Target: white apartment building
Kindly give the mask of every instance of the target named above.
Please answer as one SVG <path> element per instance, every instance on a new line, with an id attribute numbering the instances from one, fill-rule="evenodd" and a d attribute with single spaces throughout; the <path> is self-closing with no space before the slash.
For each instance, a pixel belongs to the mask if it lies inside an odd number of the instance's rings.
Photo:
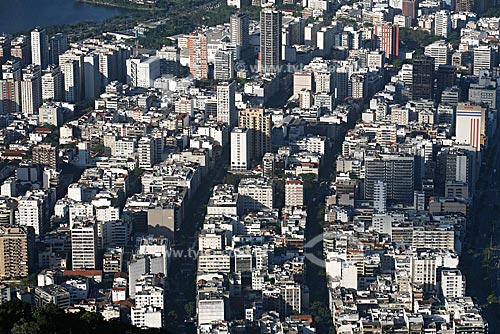
<path id="1" fill-rule="evenodd" d="M 311 72 L 298 72 L 293 74 L 293 96 L 298 97 L 300 91 L 304 89 L 309 91 L 313 91 L 314 89 L 314 74 Z"/>
<path id="2" fill-rule="evenodd" d="M 424 254 L 423 256 L 415 256 L 411 257 L 411 276 L 412 282 L 416 284 L 421 285 L 424 291 L 432 291 L 436 288 L 437 280 L 436 274 L 437 274 L 436 258 L 432 256 L 428 256 Z"/>
<path id="3" fill-rule="evenodd" d="M 48 66 L 49 60 L 49 51 L 48 38 L 45 28 L 36 27 L 31 33 L 31 44 L 32 64 L 37 65 L 44 69 Z"/>
<path id="4" fill-rule="evenodd" d="M 466 284 L 465 283 L 465 278 L 462 274 L 460 270 L 456 269 L 446 269 L 441 271 L 441 282 L 440 286 L 443 297 L 447 299 L 451 298 L 464 297 Z"/>
<path id="5" fill-rule="evenodd" d="M 139 168 L 151 168 L 156 162 L 156 149 L 155 140 L 150 137 L 141 137 L 138 143 L 138 164 Z"/>
<path id="6" fill-rule="evenodd" d="M 124 157 L 128 157 L 132 155 L 136 152 L 136 142 L 135 138 L 121 138 L 123 139 L 116 140 L 111 148 L 111 155 L 114 156 Z"/>
<path id="7" fill-rule="evenodd" d="M 325 93 L 329 94 L 333 92 L 334 88 L 334 83 L 333 74 L 329 71 L 324 70 L 326 71 L 322 71 L 314 72 L 315 93 Z"/>
<path id="8" fill-rule="evenodd" d="M 456 142 L 462 144 L 473 146 L 477 151 L 481 151 L 481 139 L 484 134 L 485 136 L 486 128 L 486 109 L 479 106 L 471 105 L 461 103 L 457 105 L 455 117 L 456 131 Z"/>
<path id="9" fill-rule="evenodd" d="M 473 74 L 477 77 L 479 74 L 480 70 L 491 70 L 494 60 L 494 55 L 493 50 L 490 46 L 482 45 L 474 48 L 474 53 Z"/>
<path id="10" fill-rule="evenodd" d="M 55 104 L 44 103 L 38 110 L 38 120 L 39 124 L 50 124 L 56 126 L 62 125 L 63 121 L 63 110 L 62 106 Z"/>
<path id="11" fill-rule="evenodd" d="M 50 99 L 56 101 L 62 101 L 63 96 L 62 91 L 63 93 L 63 76 L 61 70 L 59 66 L 51 66 L 45 71 L 41 77 L 42 93 L 42 99 L 46 100 Z"/>
<path id="12" fill-rule="evenodd" d="M 210 216 L 228 215 L 229 216 L 237 216 L 239 212 L 239 196 L 232 185 L 221 184 L 215 186 L 211 197 L 208 203 L 207 208 L 207 215 Z"/>
<path id="13" fill-rule="evenodd" d="M 63 92 L 63 98 L 65 102 L 69 102 L 73 103 L 78 101 L 81 99 L 80 92 L 81 79 L 80 76 L 80 70 L 78 61 L 74 59 L 69 59 L 61 64 L 61 70 L 63 74 L 64 79 Z"/>
<path id="14" fill-rule="evenodd" d="M 226 313 L 226 303 L 224 294 L 215 287 L 213 288 L 204 288 L 203 290 L 198 292 L 197 305 L 198 325 L 211 323 L 214 321 L 222 321 L 227 318 Z"/>
<path id="15" fill-rule="evenodd" d="M 387 197 L 386 184 L 382 181 L 381 180 L 377 180 L 374 184 L 374 202 L 373 206 L 376 213 L 386 213 Z"/>
<path id="16" fill-rule="evenodd" d="M 71 225 L 71 235 L 72 257 L 72 269 L 95 269 L 97 262 L 97 225 L 92 223 L 75 223 Z"/>
<path id="17" fill-rule="evenodd" d="M 235 91 L 236 89 L 234 80 L 233 82 L 227 82 L 217 85 L 217 120 L 226 124 L 231 125 L 237 124 L 238 120 L 238 117 L 235 105 Z"/>
<path id="18" fill-rule="evenodd" d="M 69 206 L 69 221 L 71 224 L 76 223 L 80 218 L 80 220 L 84 219 L 88 219 L 94 216 L 94 209 L 93 204 L 80 202 L 81 203 L 74 203 Z M 74 194 L 82 188 L 75 188 L 71 187 L 71 193 L 72 199 L 79 200 L 83 200 L 81 198 Z"/>
<path id="19" fill-rule="evenodd" d="M 136 284 L 135 304 L 136 308 L 144 308 L 151 307 L 163 310 L 165 307 L 164 289 L 158 286 L 143 285 L 140 283 Z"/>
<path id="20" fill-rule="evenodd" d="M 25 196 L 20 199 L 18 205 L 16 217 L 16 222 L 21 226 L 29 226 L 33 227 L 36 235 L 42 235 L 45 231 L 44 217 L 43 210 L 43 200 L 40 198 L 32 196 Z"/>
<path id="21" fill-rule="evenodd" d="M 137 58 L 128 59 L 126 63 L 127 71 L 127 83 L 135 87 L 149 88 L 154 86 L 154 80 L 161 75 L 160 67 L 161 63 L 159 57 L 154 56 L 150 57 L 141 59 Z"/>
<path id="22" fill-rule="evenodd" d="M 435 17 L 434 32 L 436 36 L 441 36 L 446 38 L 450 32 L 451 30 L 451 20 L 450 13 L 446 10 L 441 10 L 435 13 Z"/>
<path id="23" fill-rule="evenodd" d="M 61 285 L 68 290 L 70 294 L 70 300 L 71 304 L 77 303 L 87 298 L 89 294 L 90 290 L 89 283 L 87 279 L 69 279 Z"/>
<path id="24" fill-rule="evenodd" d="M 230 161 L 230 169 L 234 171 L 244 171 L 249 169 L 250 165 L 250 134 L 248 128 L 242 128 L 238 127 L 231 130 L 230 141 L 231 148 Z"/>
<path id="25" fill-rule="evenodd" d="M 230 254 L 220 251 L 214 251 L 210 252 L 206 252 L 198 256 L 198 272 L 207 273 L 229 273 L 231 268 L 231 258 Z"/>
<path id="26" fill-rule="evenodd" d="M 294 144 L 299 151 L 306 151 L 312 153 L 317 153 L 323 155 L 325 154 L 326 144 L 326 139 L 325 137 L 317 136 L 312 136 L 310 137 L 306 137 L 302 139 L 296 141 Z"/>
<path id="27" fill-rule="evenodd" d="M 95 207 L 95 217 L 98 222 L 104 222 L 115 221 L 119 219 L 120 217 L 120 211 L 119 207 L 106 206 L 102 205 L 104 206 L 99 206 Z"/>
<path id="28" fill-rule="evenodd" d="M 287 282 L 282 282 L 279 286 L 282 302 L 280 311 L 285 315 L 291 314 L 294 311 L 300 314 L 302 310 L 302 295 L 301 286 L 297 282 L 291 281 L 285 281 Z"/>
<path id="29" fill-rule="evenodd" d="M 137 254 L 142 255 L 148 255 L 156 258 L 157 264 L 162 267 L 156 269 L 157 271 L 162 273 L 167 276 L 168 272 L 168 259 L 170 247 L 169 241 L 166 237 L 162 236 L 155 237 L 150 235 L 142 237 L 137 241 L 139 247 Z"/>
<path id="30" fill-rule="evenodd" d="M 428 45 L 424 49 L 424 55 L 434 58 L 434 62 L 436 70 L 440 65 L 445 65 L 449 64 L 450 52 L 448 44 L 444 40 L 440 40 Z"/>
<path id="31" fill-rule="evenodd" d="M 209 249 L 210 250 L 223 250 L 225 243 L 225 235 L 224 231 L 219 231 L 203 230 L 200 234 L 198 238 L 198 250 L 201 251 Z"/>
<path id="32" fill-rule="evenodd" d="M 41 86 L 41 75 L 40 66 L 36 65 L 29 65 L 27 68 L 23 69 L 23 78 L 21 82 L 21 97 L 22 111 L 25 116 L 37 114 L 38 110 L 42 103 Z"/>
<path id="33" fill-rule="evenodd" d="M 233 79 L 234 75 L 234 66 L 233 53 L 230 51 L 218 50 L 215 56 L 214 67 L 214 80 L 229 80 Z"/>
<path id="34" fill-rule="evenodd" d="M 134 306 L 131 310 L 131 324 L 139 328 L 162 328 L 164 321 L 164 314 L 163 310 L 157 308 L 149 307 L 139 308 Z"/>
<path id="35" fill-rule="evenodd" d="M 302 89 L 298 94 L 299 103 L 299 107 L 302 109 L 306 109 L 306 110 L 311 108 L 313 104 L 313 100 L 312 93 L 310 90 Z"/>
<path id="36" fill-rule="evenodd" d="M 113 302 L 122 301 L 126 300 L 127 296 L 127 278 L 118 277 L 113 280 L 113 285 L 111 291 L 112 300 Z"/>
<path id="37" fill-rule="evenodd" d="M 240 198 L 242 209 L 245 212 L 250 212 L 266 210 L 271 210 L 273 207 L 273 197 L 274 185 L 272 179 L 260 178 L 243 178 L 238 185 L 238 191 Z"/>

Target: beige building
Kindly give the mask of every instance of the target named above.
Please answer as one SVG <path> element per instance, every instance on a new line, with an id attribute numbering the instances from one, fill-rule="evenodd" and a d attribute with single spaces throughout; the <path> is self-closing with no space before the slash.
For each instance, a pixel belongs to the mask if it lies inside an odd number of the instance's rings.
<path id="1" fill-rule="evenodd" d="M 302 180 L 298 179 L 292 179 L 290 178 L 285 181 L 285 207 L 292 206 L 304 206 L 304 189 Z"/>
<path id="2" fill-rule="evenodd" d="M 249 141 L 249 152 L 251 159 L 260 161 L 265 153 L 271 152 L 271 132 L 272 128 L 271 117 L 263 108 L 248 108 L 244 110 L 241 110 L 239 114 L 239 127 L 248 129 Z"/>
<path id="3" fill-rule="evenodd" d="M 32 228 L 0 226 L 0 264 L 0 279 L 24 277 L 28 276 L 29 270 L 33 262 L 34 246 L 34 232 Z"/>
<path id="4" fill-rule="evenodd" d="M 49 144 L 38 144 L 33 147 L 33 155 L 32 160 L 34 164 L 38 164 L 49 167 L 54 169 L 58 169 L 58 148 Z"/>

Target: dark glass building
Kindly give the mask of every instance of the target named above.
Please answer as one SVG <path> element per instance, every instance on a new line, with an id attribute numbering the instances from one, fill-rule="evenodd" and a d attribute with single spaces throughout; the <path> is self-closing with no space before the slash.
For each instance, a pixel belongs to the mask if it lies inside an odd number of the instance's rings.
<path id="1" fill-rule="evenodd" d="M 412 89 L 412 99 L 414 100 L 425 99 L 432 100 L 433 96 L 434 80 L 434 65 L 434 58 L 427 56 L 418 56 L 413 59 Z"/>

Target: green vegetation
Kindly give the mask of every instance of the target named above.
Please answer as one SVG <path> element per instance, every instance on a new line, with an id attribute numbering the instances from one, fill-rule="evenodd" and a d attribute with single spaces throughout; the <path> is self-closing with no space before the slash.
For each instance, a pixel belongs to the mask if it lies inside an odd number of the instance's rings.
<path id="1" fill-rule="evenodd" d="M 391 63 L 394 67 L 401 68 L 401 67 L 403 63 L 404 62 L 400 59 L 393 59 Z M 365 109 L 364 106 L 363 109 Z M 368 109 L 367 107 L 366 109 Z"/>
<path id="2" fill-rule="evenodd" d="M 187 317 L 193 317 L 196 313 L 196 306 L 194 301 L 187 302 L 184 306 L 185 313 Z"/>
<path id="3" fill-rule="evenodd" d="M 96 4 L 106 6 L 116 7 L 134 10 L 155 10 L 159 8 L 155 5 L 143 5 L 135 3 L 129 0 L 78 0 L 82 2 Z"/>
<path id="4" fill-rule="evenodd" d="M 22 278 L 19 285 L 22 286 L 36 286 L 37 282 L 37 276 L 36 274 L 32 274 L 27 277 Z"/>
<path id="5" fill-rule="evenodd" d="M 69 121 L 74 120 L 79 118 L 85 114 L 94 110 L 94 108 L 95 100 L 91 99 L 87 99 L 83 101 L 81 101 L 76 103 L 74 111 L 73 118 L 67 121 Z"/>
<path id="6" fill-rule="evenodd" d="M 52 145 L 57 146 L 59 142 L 59 129 L 55 126 L 51 124 L 44 124 L 40 126 L 44 128 L 49 128 L 51 131 L 51 133 L 46 136 L 43 141 L 45 143 L 51 144 Z"/>
<path id="7" fill-rule="evenodd" d="M 105 150 L 105 146 L 102 144 L 98 144 L 96 145 L 92 148 L 92 152 L 96 153 L 100 155 L 104 154 Z"/>
<path id="8" fill-rule="evenodd" d="M 399 36 L 400 48 L 405 49 L 411 50 L 415 50 L 418 55 L 418 53 L 423 54 L 423 48 L 428 45 L 438 40 L 444 39 L 440 36 L 432 36 L 429 32 L 422 30 L 415 30 L 408 28 L 399 28 Z"/>
<path id="9" fill-rule="evenodd" d="M 356 20 L 349 18 L 341 17 L 337 20 L 342 22 L 347 26 L 351 26 L 356 27 L 358 26 L 358 22 Z"/>
<path id="10" fill-rule="evenodd" d="M 228 6 L 225 4 L 219 4 L 206 8 L 199 8 L 195 9 L 195 5 L 189 5 L 189 0 L 183 8 L 175 9 L 173 14 L 169 12 L 169 16 L 165 19 L 165 23 L 157 28 L 149 31 L 142 37 L 140 39 L 140 43 L 147 49 L 158 49 L 167 43 L 167 38 L 174 35 L 188 33 L 201 26 L 211 26 L 221 24 L 227 22 L 232 14 L 236 12 L 236 8 Z M 189 8 L 194 8 L 190 12 Z"/>
<path id="11" fill-rule="evenodd" d="M 499 300 L 497 300 L 497 296 L 494 293 L 487 295 L 487 302 L 490 304 L 495 303 Z"/>
<path id="12" fill-rule="evenodd" d="M 301 178 L 303 182 L 304 192 L 304 199 L 306 203 L 307 203 L 313 199 L 318 185 L 317 179 L 317 175 L 315 174 L 310 173 L 306 174 L 301 174 L 299 175 Z"/>
<path id="13" fill-rule="evenodd" d="M 135 168 L 133 171 L 133 173 L 135 176 L 139 176 L 143 174 L 145 170 L 141 168 L 137 168 L 139 167 Z"/>
<path id="14" fill-rule="evenodd" d="M 302 9 L 302 6 L 301 6 L 294 4 L 286 4 L 282 3 L 278 5 L 277 4 L 277 9 L 282 10 L 293 10 L 297 11 Z"/>
<path id="15" fill-rule="evenodd" d="M 314 313 L 314 321 L 317 325 L 317 328 L 320 327 L 324 329 L 326 327 L 332 329 L 331 324 L 331 313 L 329 309 L 323 303 L 319 302 L 313 302 L 310 307 L 310 310 L 313 315 Z"/>
<path id="16" fill-rule="evenodd" d="M 208 2 L 205 0 L 159 0 L 154 10 L 136 10 L 145 8 L 144 6 L 132 3 L 127 0 L 88 0 L 88 2 L 93 2 L 131 9 L 124 14 L 111 17 L 101 22 L 85 21 L 69 24 L 54 25 L 45 27 L 49 36 L 59 32 L 64 33 L 69 36 L 71 42 L 98 36 L 102 36 L 103 32 L 111 32 L 124 31 L 132 29 L 139 23 L 143 22 L 164 20 L 169 17 L 173 22 L 167 24 L 167 28 L 159 28 L 169 31 L 168 27 L 175 28 L 176 33 L 184 33 L 189 31 L 185 30 L 185 22 L 189 22 L 192 17 L 192 22 L 199 23 L 198 17 L 207 16 L 207 21 L 200 24 L 212 24 L 214 19 L 227 20 L 228 16 L 224 16 L 220 10 L 224 10 L 224 8 L 218 8 L 219 4 L 225 4 L 221 7 L 227 7 L 224 0 L 213 0 Z M 29 35 L 29 31 L 20 31 L 16 34 L 25 34 Z M 165 34 L 164 37 L 171 35 Z"/>
<path id="17" fill-rule="evenodd" d="M 285 180 L 283 179 L 275 179 L 274 182 L 274 198 L 273 203 L 274 201 L 274 206 L 279 208 L 284 207 L 285 203 L 284 201 L 285 197 Z"/>
<path id="18" fill-rule="evenodd" d="M 73 143 L 68 143 L 70 144 L 66 144 L 60 145 L 61 150 L 62 149 L 75 149 L 76 147 L 77 146 Z"/>
<path id="19" fill-rule="evenodd" d="M 302 12 L 303 8 L 301 5 L 293 4 L 284 4 L 282 3 L 277 6 L 277 9 L 281 10 L 290 11 L 294 11 L 294 17 L 302 17 Z"/>
<path id="20" fill-rule="evenodd" d="M 314 17 L 311 16 L 306 19 L 306 24 L 314 23 L 316 20 Z"/>
<path id="21" fill-rule="evenodd" d="M 241 174 L 231 174 L 229 173 L 225 175 L 223 180 L 222 183 L 225 184 L 231 184 L 237 187 L 242 178 L 257 178 L 261 176 L 262 175 L 257 175 L 251 174 L 253 175 Z"/>
<path id="22" fill-rule="evenodd" d="M 260 20 L 260 14 L 261 8 L 258 6 L 250 6 L 241 11 L 247 14 L 251 20 Z"/>
<path id="23" fill-rule="evenodd" d="M 175 310 L 171 310 L 170 312 L 169 310 L 167 317 L 172 321 L 176 321 L 178 318 L 177 312 Z"/>
<path id="24" fill-rule="evenodd" d="M 4 303 L 0 305 L 0 333 L 23 334 L 67 333 L 76 334 L 105 333 L 112 334 L 133 333 L 160 333 L 156 330 L 144 330 L 115 321 L 105 321 L 100 314 L 92 312 L 87 312 L 83 310 L 77 313 L 66 313 L 52 304 L 48 304 L 42 307 L 34 308 L 28 304 L 17 300 Z"/>
<path id="25" fill-rule="evenodd" d="M 499 17 L 500 15 L 500 8 L 496 7 L 492 7 L 483 13 L 478 15 L 480 17 Z"/>
<path id="26" fill-rule="evenodd" d="M 459 31 L 455 30 L 456 31 L 452 31 L 447 38 L 447 41 L 452 44 L 455 49 L 457 49 L 460 43 L 461 38 L 460 33 Z"/>

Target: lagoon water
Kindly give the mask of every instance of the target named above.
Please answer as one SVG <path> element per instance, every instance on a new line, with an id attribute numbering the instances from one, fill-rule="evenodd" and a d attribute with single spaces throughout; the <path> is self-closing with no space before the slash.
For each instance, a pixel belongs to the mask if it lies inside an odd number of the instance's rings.
<path id="1" fill-rule="evenodd" d="M 57 24 L 61 24 L 74 23 L 84 21 L 101 21 L 112 16 L 122 14 L 127 10 L 117 8 L 100 6 L 86 3 L 82 3 L 76 0 L 0 0 L 0 32 L 11 33 L 27 30 L 30 30 L 36 26 L 45 26 Z"/>

